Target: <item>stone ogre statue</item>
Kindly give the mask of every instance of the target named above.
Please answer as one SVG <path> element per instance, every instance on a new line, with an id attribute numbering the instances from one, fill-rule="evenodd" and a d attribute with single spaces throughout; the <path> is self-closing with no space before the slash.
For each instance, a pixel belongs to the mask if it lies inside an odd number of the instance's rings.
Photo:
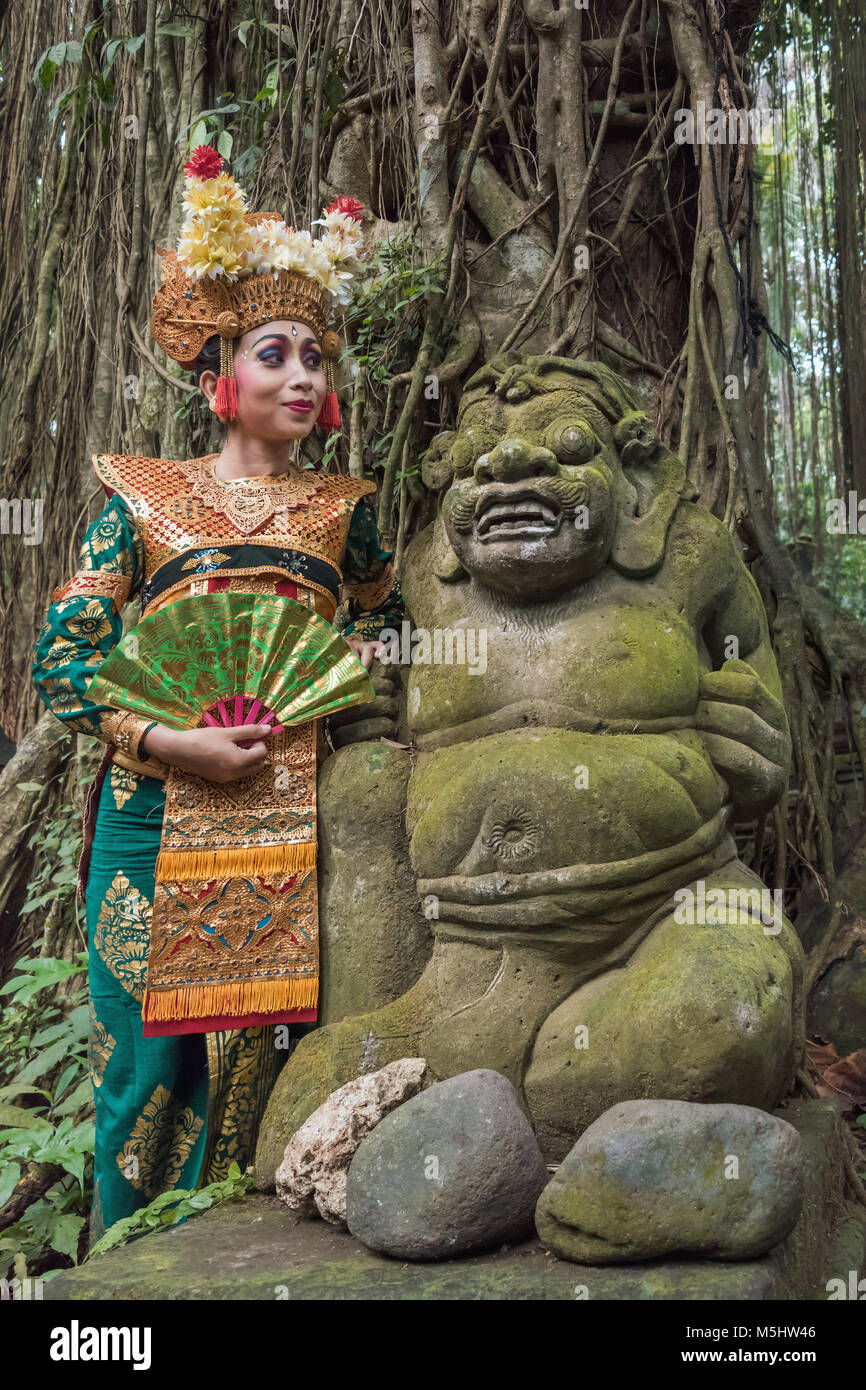
<path id="1" fill-rule="evenodd" d="M 268 1187 L 287 1138 L 337 1086 L 403 1056 L 424 1057 L 437 1078 L 490 1067 L 512 1080 L 548 1161 L 559 1161 L 589 1124 L 617 1101 L 642 1098 L 745 1103 L 770 1110 L 790 1086 L 802 1047 L 803 950 L 781 911 L 766 912 L 768 890 L 738 856 L 731 821 L 768 811 L 787 788 L 790 740 L 762 601 L 727 528 L 697 503 L 679 460 L 661 445 L 625 382 L 600 363 L 510 354 L 481 368 L 466 385 L 455 430 L 426 459 L 427 477 L 443 491 L 436 519 L 406 550 L 403 590 L 416 630 L 462 632 L 486 640 L 486 663 L 415 662 L 396 696 L 382 667 L 376 704 L 345 715 L 341 749 L 324 765 L 322 943 L 328 1022 L 299 1043 L 277 1082 L 262 1131 L 257 1162 L 258 1182 Z M 388 917 L 388 883 L 376 873 L 378 825 L 399 826 L 382 850 L 401 906 Z M 375 935 L 383 912 L 389 924 L 372 948 L 345 926 L 352 912 Z M 426 965 L 418 942 L 425 915 L 434 940 Z M 397 735 L 408 747 L 366 741 L 382 731 Z"/>

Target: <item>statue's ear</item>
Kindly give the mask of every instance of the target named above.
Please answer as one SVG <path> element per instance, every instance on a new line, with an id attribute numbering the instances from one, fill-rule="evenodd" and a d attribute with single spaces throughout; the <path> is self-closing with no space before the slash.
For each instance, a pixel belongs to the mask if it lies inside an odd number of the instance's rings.
<path id="1" fill-rule="evenodd" d="M 663 560 L 667 534 L 685 483 L 685 469 L 676 456 L 662 446 L 643 412 L 633 411 L 624 416 L 613 429 L 613 440 L 621 460 L 624 482 L 620 499 L 619 515 L 611 562 L 623 574 L 634 577 L 645 576 L 657 568 Z"/>
<path id="2" fill-rule="evenodd" d="M 423 482 L 429 490 L 438 494 L 437 510 L 429 555 L 432 571 L 436 577 L 444 582 L 455 582 L 465 576 L 465 572 L 449 541 L 442 517 L 441 499 L 453 480 L 453 464 L 451 454 L 451 446 L 458 436 L 456 431 L 443 431 L 432 440 L 421 461 L 421 473 Z"/>
<path id="3" fill-rule="evenodd" d="M 441 500 L 435 518 L 429 554 L 430 566 L 435 577 L 446 583 L 453 583 L 466 577 L 466 572 L 451 545 L 442 516 Z"/>
<path id="4" fill-rule="evenodd" d="M 438 432 L 432 439 L 420 461 L 421 478 L 426 488 L 432 492 L 440 493 L 451 483 L 453 475 L 452 446 L 457 437 L 457 432 L 452 430 Z"/>

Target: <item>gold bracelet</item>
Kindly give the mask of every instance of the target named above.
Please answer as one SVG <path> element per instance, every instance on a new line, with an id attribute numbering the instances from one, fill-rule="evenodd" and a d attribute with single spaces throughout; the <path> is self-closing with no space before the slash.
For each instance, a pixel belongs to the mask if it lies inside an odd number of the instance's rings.
<path id="1" fill-rule="evenodd" d="M 157 721 L 149 721 L 131 712 L 122 712 L 113 732 L 112 741 L 119 751 L 138 761 L 144 761 L 148 756 L 142 753 L 139 746 L 142 739 L 147 731 L 152 728 Z"/>

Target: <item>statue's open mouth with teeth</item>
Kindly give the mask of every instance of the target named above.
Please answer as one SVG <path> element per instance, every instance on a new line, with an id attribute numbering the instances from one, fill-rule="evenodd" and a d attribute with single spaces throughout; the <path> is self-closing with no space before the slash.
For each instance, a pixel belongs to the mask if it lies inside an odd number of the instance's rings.
<path id="1" fill-rule="evenodd" d="M 539 536 L 549 537 L 559 529 L 562 521 L 562 509 L 556 501 L 548 499 L 539 493 L 522 488 L 514 489 L 496 487 L 489 495 L 485 490 L 479 498 L 475 516 L 475 535 L 481 543 L 521 540 Z"/>

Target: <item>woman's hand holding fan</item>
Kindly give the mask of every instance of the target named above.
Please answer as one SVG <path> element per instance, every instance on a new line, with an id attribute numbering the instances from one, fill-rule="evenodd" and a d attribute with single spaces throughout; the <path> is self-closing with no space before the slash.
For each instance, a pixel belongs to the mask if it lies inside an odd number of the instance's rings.
<path id="1" fill-rule="evenodd" d="M 269 725 L 246 725 L 235 728 L 210 727 L 192 730 L 175 730 L 157 723 L 145 736 L 140 749 L 148 756 L 210 781 L 223 783 L 255 775 L 264 770 L 268 762 L 266 740 L 274 732 Z"/>
<path id="2" fill-rule="evenodd" d="M 299 603 L 283 597 L 223 592 L 182 600 L 146 618 L 119 643 L 100 668 L 88 690 L 92 699 L 157 721 L 144 740 L 146 754 L 213 781 L 224 782 L 259 773 L 267 763 L 266 740 L 270 734 L 373 698 L 373 684 L 354 652 L 329 623 Z"/>

